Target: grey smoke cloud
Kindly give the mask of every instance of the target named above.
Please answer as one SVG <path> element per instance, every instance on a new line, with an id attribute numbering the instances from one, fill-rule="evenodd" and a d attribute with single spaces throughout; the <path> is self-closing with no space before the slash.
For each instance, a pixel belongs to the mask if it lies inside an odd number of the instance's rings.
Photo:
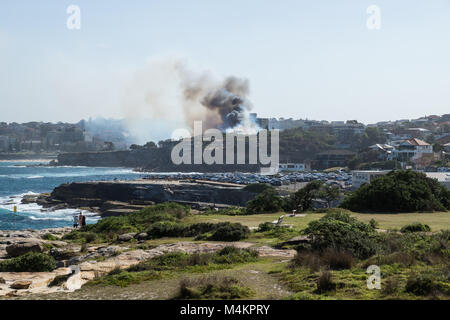
<path id="1" fill-rule="evenodd" d="M 145 67 L 138 71 L 124 91 L 122 99 L 122 106 L 131 129 L 136 119 L 149 118 L 160 120 L 172 120 L 178 123 L 183 122 L 187 128 L 192 129 L 194 121 L 202 121 L 204 130 L 211 128 L 218 128 L 224 130 L 234 127 L 239 124 L 251 108 L 251 104 L 248 99 L 249 91 L 249 80 L 233 76 L 220 80 L 209 71 L 203 71 L 199 72 L 190 70 L 185 61 L 178 59 L 165 58 L 151 60 Z"/>

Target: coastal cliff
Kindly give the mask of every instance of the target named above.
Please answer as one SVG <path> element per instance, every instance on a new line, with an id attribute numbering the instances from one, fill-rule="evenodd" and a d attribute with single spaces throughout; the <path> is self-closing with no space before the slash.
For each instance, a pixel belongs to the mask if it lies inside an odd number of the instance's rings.
<path id="1" fill-rule="evenodd" d="M 259 172 L 262 166 L 258 164 L 236 164 L 232 165 L 226 164 L 215 164 L 211 165 L 201 164 L 185 164 L 175 165 L 171 160 L 171 148 L 151 148 L 153 149 L 101 152 L 65 153 L 58 154 L 58 165 L 63 166 L 77 166 L 100 167 L 119 167 L 138 168 L 144 171 L 153 172 Z"/>
<path id="2" fill-rule="evenodd" d="M 133 181 L 97 182 L 88 182 L 64 184 L 56 187 L 46 200 L 49 205 L 64 204 L 74 208 L 87 207 L 94 207 L 104 215 L 118 215 L 122 212 L 124 214 L 138 210 L 144 206 L 153 203 L 174 202 L 196 206 L 244 206 L 246 202 L 254 198 L 257 194 L 243 190 L 242 186 L 220 183 L 195 182 L 187 181 L 172 181 L 137 180 Z"/>

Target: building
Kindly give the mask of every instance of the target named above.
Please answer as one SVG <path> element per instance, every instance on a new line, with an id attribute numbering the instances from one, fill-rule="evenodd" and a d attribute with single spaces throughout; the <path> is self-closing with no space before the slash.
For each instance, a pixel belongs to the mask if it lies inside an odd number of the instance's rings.
<path id="1" fill-rule="evenodd" d="M 390 170 L 385 170 L 381 171 L 375 170 L 354 170 L 356 171 L 352 171 L 352 185 L 354 189 L 359 188 L 362 184 L 366 183 L 370 183 L 373 179 L 382 175 L 384 175 L 390 172 Z"/>
<path id="2" fill-rule="evenodd" d="M 9 150 L 9 137 L 5 135 L 6 136 L 1 135 L 3 136 L 0 136 L 0 152 L 5 152 Z"/>
<path id="3" fill-rule="evenodd" d="M 305 171 L 307 170 L 307 166 L 303 163 L 282 163 L 284 164 L 279 164 L 279 171 L 285 171 L 298 172 Z"/>
<path id="4" fill-rule="evenodd" d="M 438 182 L 445 186 L 448 189 L 450 189 L 450 173 L 446 172 L 429 172 L 425 173 L 428 176 L 426 177 L 432 178 L 438 180 Z"/>
<path id="5" fill-rule="evenodd" d="M 431 145 L 424 141 L 416 138 L 412 138 L 414 139 L 409 139 L 405 140 L 399 144 L 395 150 L 393 150 L 393 158 L 394 158 L 400 161 L 408 161 L 413 160 L 419 158 L 423 155 L 429 154 L 433 154 L 433 149 Z"/>
<path id="6" fill-rule="evenodd" d="M 374 151 L 378 152 L 379 156 L 378 155 L 379 160 L 390 160 L 392 157 L 392 152 L 394 149 L 394 147 L 390 145 L 386 144 L 376 144 L 371 146 L 370 145 L 369 149 Z"/>
<path id="7" fill-rule="evenodd" d="M 324 169 L 334 167 L 343 167 L 347 166 L 348 162 L 353 159 L 356 155 L 356 153 L 351 151 L 345 150 L 330 150 L 328 151 L 317 153 L 315 158 L 311 163 L 311 167 L 314 169 Z"/>

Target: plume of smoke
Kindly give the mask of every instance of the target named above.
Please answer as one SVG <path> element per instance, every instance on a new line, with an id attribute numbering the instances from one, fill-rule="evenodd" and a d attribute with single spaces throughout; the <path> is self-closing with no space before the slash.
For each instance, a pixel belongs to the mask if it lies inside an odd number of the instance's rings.
<path id="1" fill-rule="evenodd" d="M 232 76 L 219 80 L 208 71 L 200 72 L 194 72 L 188 69 L 187 64 L 181 60 L 164 58 L 150 61 L 145 68 L 139 70 L 124 92 L 122 103 L 131 132 L 134 122 L 147 118 L 170 121 L 174 121 L 178 123 L 184 122 L 185 126 L 192 130 L 194 121 L 202 121 L 204 130 L 211 128 L 217 128 L 225 131 L 237 128 L 245 133 L 257 131 L 259 127 L 250 120 L 249 113 L 252 107 L 248 99 L 249 91 L 249 80 Z"/>

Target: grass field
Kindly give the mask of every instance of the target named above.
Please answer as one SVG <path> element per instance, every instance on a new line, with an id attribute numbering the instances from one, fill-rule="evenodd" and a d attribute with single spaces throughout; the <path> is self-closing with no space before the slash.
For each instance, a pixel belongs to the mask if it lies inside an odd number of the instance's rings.
<path id="1" fill-rule="evenodd" d="M 432 231 L 436 231 L 450 229 L 450 212 L 434 212 L 432 213 L 412 213 L 390 214 L 351 213 L 352 216 L 364 222 L 368 222 L 372 219 L 376 220 L 379 224 L 378 228 L 383 229 L 399 229 L 405 225 L 415 222 L 425 223 L 431 227 Z M 189 223 L 206 222 L 216 223 L 221 222 L 237 222 L 250 227 L 257 227 L 260 223 L 267 222 L 271 222 L 278 219 L 278 217 L 286 213 L 281 213 L 263 214 L 239 216 L 215 215 L 203 215 L 199 214 L 186 218 L 185 222 Z M 321 218 L 325 214 L 308 212 L 305 216 L 291 217 L 285 216 L 282 224 L 290 224 L 297 228 L 302 229 L 306 227 L 309 222 Z"/>

